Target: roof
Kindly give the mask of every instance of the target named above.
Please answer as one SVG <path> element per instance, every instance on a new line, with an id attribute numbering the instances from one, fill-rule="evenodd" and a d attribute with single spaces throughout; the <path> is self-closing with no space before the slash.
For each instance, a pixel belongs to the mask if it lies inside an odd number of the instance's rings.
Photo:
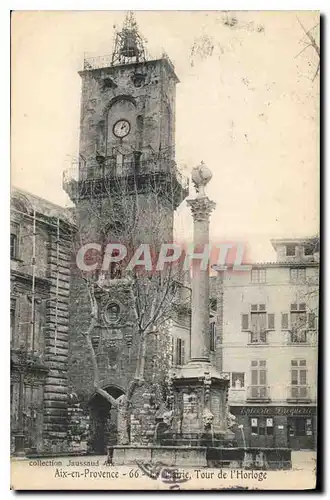
<path id="1" fill-rule="evenodd" d="M 289 238 L 274 238 L 270 240 L 271 243 L 274 249 L 276 250 L 279 245 L 285 245 L 294 244 L 298 245 L 315 244 L 319 241 L 319 237 L 317 236 L 307 236 L 309 237 Z"/>
<path id="2" fill-rule="evenodd" d="M 38 213 L 50 218 L 58 218 L 63 221 L 73 225 L 74 219 L 73 214 L 71 209 L 53 203 L 45 199 L 30 193 L 27 191 L 13 187 L 11 193 L 11 202 L 14 198 L 21 206 L 23 212 L 30 213 L 34 211 L 34 210 Z"/>
<path id="3" fill-rule="evenodd" d="M 291 267 L 289 268 L 298 267 L 298 268 L 305 267 L 319 267 L 319 261 L 306 261 L 300 260 L 302 261 L 294 261 L 288 262 L 290 261 L 270 262 L 262 262 L 242 263 L 242 265 L 247 265 L 251 267 L 251 269 L 258 268 L 280 268 Z M 219 266 L 213 264 L 212 269 L 215 271 L 223 271 L 223 268 L 218 269 Z M 226 270 L 233 270 L 233 265 L 228 265 Z"/>

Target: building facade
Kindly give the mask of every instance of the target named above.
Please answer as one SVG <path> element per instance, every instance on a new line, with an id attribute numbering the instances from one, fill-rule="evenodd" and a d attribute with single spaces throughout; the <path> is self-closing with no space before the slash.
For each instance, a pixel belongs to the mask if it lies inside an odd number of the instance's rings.
<path id="1" fill-rule="evenodd" d="M 67 428 L 67 393 L 68 327 L 69 303 L 69 283 L 71 250 L 70 233 L 72 221 L 69 212 L 63 208 L 21 190 L 13 189 L 11 204 L 10 249 L 11 275 L 10 342 L 11 364 L 11 450 L 16 453 L 64 450 L 66 446 Z"/>
<path id="2" fill-rule="evenodd" d="M 314 449 L 316 445 L 318 330 L 318 289 L 319 255 L 316 239 L 271 240 L 277 255 L 277 262 L 253 264 L 251 272 L 220 271 L 218 278 L 222 295 L 221 325 L 223 338 L 222 353 L 223 370 L 232 373 L 229 395 L 230 412 L 236 417 L 236 422 L 244 427 L 237 434 L 237 439 L 249 446 L 258 446 L 288 447 L 294 449 Z"/>

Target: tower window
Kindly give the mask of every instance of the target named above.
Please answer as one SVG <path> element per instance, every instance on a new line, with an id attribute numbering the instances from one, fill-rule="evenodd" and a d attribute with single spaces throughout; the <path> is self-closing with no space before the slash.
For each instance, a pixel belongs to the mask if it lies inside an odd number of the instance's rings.
<path id="1" fill-rule="evenodd" d="M 286 256 L 295 256 L 296 252 L 296 246 L 293 244 L 289 244 L 291 245 L 286 245 Z"/>
<path id="2" fill-rule="evenodd" d="M 304 255 L 307 256 L 313 255 L 314 251 L 314 249 L 312 245 L 304 247 Z"/>
<path id="3" fill-rule="evenodd" d="M 105 78 L 103 81 L 103 90 L 105 90 L 115 88 L 117 87 L 117 84 L 110 78 Z"/>
<path id="4" fill-rule="evenodd" d="M 135 73 L 132 78 L 133 83 L 135 87 L 139 88 L 143 86 L 145 82 L 145 75 L 141 73 Z"/>

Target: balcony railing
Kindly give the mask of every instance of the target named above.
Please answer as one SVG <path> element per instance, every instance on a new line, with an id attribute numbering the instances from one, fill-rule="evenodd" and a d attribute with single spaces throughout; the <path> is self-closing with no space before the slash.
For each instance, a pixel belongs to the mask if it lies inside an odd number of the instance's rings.
<path id="1" fill-rule="evenodd" d="M 307 330 L 303 329 L 292 329 L 289 333 L 289 342 L 292 344 L 303 344 L 307 342 Z"/>
<path id="2" fill-rule="evenodd" d="M 119 62 L 114 60 L 113 54 L 104 54 L 106 55 L 94 56 L 89 56 L 85 55 L 83 63 L 83 70 L 86 71 L 105 68 L 125 64 L 124 62 Z M 146 62 L 147 61 L 162 59 L 166 60 L 169 65 L 174 73 L 174 65 L 166 52 L 159 52 L 161 51 L 151 53 L 144 48 Z"/>
<path id="3" fill-rule="evenodd" d="M 291 385 L 288 387 L 288 391 L 287 400 L 296 402 L 299 401 L 311 400 L 310 387 L 306 385 Z"/>
<path id="4" fill-rule="evenodd" d="M 254 385 L 248 387 L 248 391 L 247 398 L 248 400 L 263 401 L 270 401 L 270 395 L 269 386 L 263 385 Z"/>
<path id="5" fill-rule="evenodd" d="M 267 344 L 267 330 L 263 330 L 259 331 L 251 331 L 249 334 L 249 344 Z"/>
<path id="6" fill-rule="evenodd" d="M 136 176 L 141 177 L 145 175 L 166 175 L 170 174 L 184 190 L 188 189 L 189 184 L 189 180 L 180 170 L 175 162 L 170 155 L 162 154 L 146 156 L 129 155 L 129 157 L 120 159 L 113 157 L 98 157 L 88 160 L 82 159 L 73 161 L 70 167 L 63 172 L 63 185 L 65 189 L 73 183 L 88 181 L 95 181 L 110 180 L 114 182 L 122 180 L 128 177 Z"/>

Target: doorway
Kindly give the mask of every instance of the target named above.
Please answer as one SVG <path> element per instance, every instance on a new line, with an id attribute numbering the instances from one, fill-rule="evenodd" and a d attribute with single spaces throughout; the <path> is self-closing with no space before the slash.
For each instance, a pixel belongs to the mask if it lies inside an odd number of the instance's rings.
<path id="1" fill-rule="evenodd" d="M 90 453 L 96 455 L 103 455 L 107 453 L 107 446 L 117 444 L 117 410 L 104 398 L 98 394 L 94 394 L 89 402 L 90 416 L 90 436 L 89 443 Z M 116 386 L 108 386 L 103 389 L 116 399 L 125 393 Z"/>
<path id="2" fill-rule="evenodd" d="M 287 420 L 288 444 L 288 447 L 294 450 L 310 449 L 314 449 L 314 429 L 313 422 L 312 418 L 305 418 L 300 416 L 298 417 L 289 417 Z"/>

